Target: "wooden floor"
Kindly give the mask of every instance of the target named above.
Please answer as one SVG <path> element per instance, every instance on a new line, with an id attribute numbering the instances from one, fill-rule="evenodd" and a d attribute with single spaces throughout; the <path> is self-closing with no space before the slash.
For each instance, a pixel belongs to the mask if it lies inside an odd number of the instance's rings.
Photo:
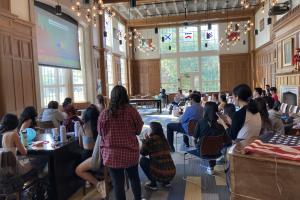
<path id="1" fill-rule="evenodd" d="M 206 173 L 205 163 L 197 159 L 193 159 L 186 161 L 186 173 L 187 177 L 185 181 L 183 178 L 184 173 L 183 160 L 183 145 L 179 144 L 177 146 L 177 152 L 172 154 L 172 156 L 176 166 L 176 175 L 172 181 L 172 187 L 169 189 L 161 188 L 157 191 L 153 192 L 145 189 L 144 184 L 148 181 L 140 168 L 140 176 L 141 180 L 142 190 L 143 197 L 149 200 L 211 200 L 230 200 L 230 194 L 227 188 L 225 178 L 224 169 L 224 165 L 217 165 L 215 168 L 215 175 L 211 176 Z M 164 114 L 160 115 L 156 114 L 154 115 L 148 114 L 142 115 L 145 124 L 145 128 L 152 121 L 160 121 L 163 126 L 166 127 L 166 124 L 174 120 L 171 116 L 165 115 Z M 86 195 L 84 197 L 82 189 L 78 190 L 69 200 L 92 200 L 96 199 L 99 200 L 99 196 L 94 188 L 89 188 Z M 130 189 L 126 192 L 127 198 L 129 200 L 133 199 L 132 193 Z M 112 193 L 108 195 L 110 200 L 114 199 Z M 177 138 L 178 143 L 183 140 L 181 136 Z"/>

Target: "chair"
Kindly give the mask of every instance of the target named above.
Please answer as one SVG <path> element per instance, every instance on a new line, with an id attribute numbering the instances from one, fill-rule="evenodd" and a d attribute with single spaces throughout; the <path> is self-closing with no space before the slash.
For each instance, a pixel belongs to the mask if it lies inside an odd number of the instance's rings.
<path id="1" fill-rule="evenodd" d="M 195 129 L 198 121 L 196 120 L 190 120 L 188 123 L 188 136 L 187 134 L 188 138 L 190 136 L 194 136 Z M 175 139 L 176 149 L 177 147 L 177 138 L 178 138 L 177 134 L 180 132 L 177 132 L 176 137 L 175 135 Z M 182 133 L 182 135 L 186 135 L 184 134 Z"/>
<path id="2" fill-rule="evenodd" d="M 217 136 L 204 136 L 201 143 L 200 147 L 200 151 L 199 149 L 195 149 L 189 150 L 184 153 L 184 175 L 183 179 L 187 181 L 189 181 L 186 177 L 186 160 L 190 160 L 194 158 L 199 158 L 199 159 L 208 161 L 216 160 L 222 156 L 222 152 L 220 151 L 224 148 L 224 144 L 226 143 L 224 135 L 221 135 Z M 188 154 L 192 156 L 190 158 L 186 158 Z M 225 171 L 225 167 L 224 165 L 224 169 Z"/>
<path id="3" fill-rule="evenodd" d="M 282 103 L 280 109 L 280 110 L 283 114 L 286 113 L 287 108 L 288 104 L 284 103 Z"/>
<path id="4" fill-rule="evenodd" d="M 54 128 L 55 128 L 55 127 L 52 121 L 37 121 L 37 127 L 40 129 L 44 130 L 45 133 L 51 133 L 51 129 Z"/>

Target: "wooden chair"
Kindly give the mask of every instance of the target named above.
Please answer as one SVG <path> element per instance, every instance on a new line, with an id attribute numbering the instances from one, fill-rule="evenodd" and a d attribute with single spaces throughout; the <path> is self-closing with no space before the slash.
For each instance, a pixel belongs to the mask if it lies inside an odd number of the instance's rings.
<path id="1" fill-rule="evenodd" d="M 51 129 L 54 128 L 56 128 L 53 123 L 52 121 L 37 121 L 37 129 L 42 133 L 51 133 Z"/>

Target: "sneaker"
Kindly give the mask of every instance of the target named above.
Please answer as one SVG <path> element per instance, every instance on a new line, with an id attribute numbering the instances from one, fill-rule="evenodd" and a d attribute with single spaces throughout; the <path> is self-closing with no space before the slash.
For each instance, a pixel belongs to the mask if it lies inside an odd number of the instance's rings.
<path id="1" fill-rule="evenodd" d="M 171 188 L 171 186 L 170 182 L 165 182 L 167 183 L 162 183 L 162 186 L 166 188 Z"/>
<path id="2" fill-rule="evenodd" d="M 96 186 L 96 189 L 99 194 L 100 192 L 101 198 L 105 198 L 106 196 L 106 190 L 105 181 L 99 181 Z"/>
<path id="3" fill-rule="evenodd" d="M 208 167 L 207 170 L 207 174 L 212 175 L 214 174 L 214 168 Z"/>
<path id="4" fill-rule="evenodd" d="M 150 182 L 151 183 L 146 183 L 145 186 L 145 188 L 155 191 L 158 190 L 157 184 L 152 183 Z"/>

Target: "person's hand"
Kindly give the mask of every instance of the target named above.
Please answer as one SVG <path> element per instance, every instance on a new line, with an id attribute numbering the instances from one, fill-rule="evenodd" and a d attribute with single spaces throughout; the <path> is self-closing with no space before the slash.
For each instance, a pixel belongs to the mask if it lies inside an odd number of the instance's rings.
<path id="1" fill-rule="evenodd" d="M 226 130 L 228 127 L 224 120 L 220 117 L 219 116 L 217 122 L 222 125 Z"/>
<path id="2" fill-rule="evenodd" d="M 149 137 L 148 133 L 145 133 L 145 139 L 149 139 Z"/>
<path id="3" fill-rule="evenodd" d="M 227 114 L 226 116 L 226 120 L 228 125 L 231 125 L 232 124 L 232 120 Z"/>

